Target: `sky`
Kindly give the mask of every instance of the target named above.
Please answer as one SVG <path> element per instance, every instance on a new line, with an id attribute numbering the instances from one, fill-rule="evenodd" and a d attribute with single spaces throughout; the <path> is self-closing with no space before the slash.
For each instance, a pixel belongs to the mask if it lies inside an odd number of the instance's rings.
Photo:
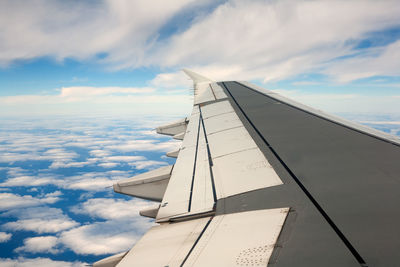
<path id="1" fill-rule="evenodd" d="M 154 222 L 138 216 L 138 210 L 153 204 L 149 202 L 113 193 L 110 187 L 114 181 L 174 162 L 163 154 L 179 146 L 179 142 L 155 134 L 153 129 L 160 124 L 187 116 L 191 110 L 193 98 L 192 83 L 180 70 L 186 67 L 214 80 L 246 80 L 308 105 L 396 135 L 400 134 L 400 1 L 257 1 L 209 1 L 178 0 L 164 1 L 121 0 L 77 1 L 40 0 L 28 1 L 2 0 L 0 7 L 0 266 L 80 266 L 119 252 L 128 250 Z"/>

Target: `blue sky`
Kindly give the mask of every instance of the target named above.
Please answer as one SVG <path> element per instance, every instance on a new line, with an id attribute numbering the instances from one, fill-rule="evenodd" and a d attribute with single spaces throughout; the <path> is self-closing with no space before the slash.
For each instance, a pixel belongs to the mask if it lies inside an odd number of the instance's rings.
<path id="1" fill-rule="evenodd" d="M 192 82 L 181 72 L 181 68 L 189 68 L 215 80 L 247 80 L 309 105 L 396 135 L 400 134 L 400 8 L 398 1 L 203 1 L 179 0 L 154 2 L 119 0 L 85 1 L 42 1 L 28 2 L 5 0 L 0 3 L 0 164 L 0 265 L 78 266 L 130 248 L 153 222 L 138 216 L 138 210 L 152 203 L 115 194 L 108 187 L 115 181 L 173 162 L 163 154 L 178 147 L 180 143 L 155 134 L 153 128 L 165 122 L 186 116 L 192 108 Z"/>

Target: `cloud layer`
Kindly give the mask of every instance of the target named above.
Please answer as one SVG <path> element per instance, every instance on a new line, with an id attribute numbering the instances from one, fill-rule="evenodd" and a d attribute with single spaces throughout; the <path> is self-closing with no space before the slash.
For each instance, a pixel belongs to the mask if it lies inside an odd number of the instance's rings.
<path id="1" fill-rule="evenodd" d="M 266 81 L 280 80 L 303 73 L 315 72 L 327 75 L 341 82 L 378 75 L 399 75 L 399 43 L 394 40 L 377 46 L 357 48 L 361 41 L 374 38 L 372 34 L 400 26 L 399 20 L 400 8 L 397 1 L 344 1 L 340 0 L 332 1 L 242 1 L 232 0 L 223 2 L 195 4 L 190 1 L 175 0 L 171 2 L 159 1 L 150 4 L 144 1 L 106 0 L 94 3 L 84 2 L 67 5 L 61 1 L 40 0 L 33 3 L 24 3 L 12 1 L 2 1 L 0 8 L 0 25 L 7 25 L 1 35 L 0 64 L 6 65 L 17 60 L 49 56 L 62 60 L 66 58 L 91 59 L 112 68 L 136 68 L 146 66 L 179 67 L 191 65 L 214 78 L 259 79 Z M 152 83 L 158 85 L 162 80 L 167 88 L 177 76 L 171 73 L 158 76 Z M 82 88 L 63 89 L 63 95 L 80 92 Z M 182 14 L 192 14 L 190 21 L 184 20 Z M 85 94 L 100 93 L 86 87 Z M 211 13 L 199 12 L 203 8 Z M 29 15 L 23 10 L 30 10 Z M 186 82 L 179 78 L 181 84 Z M 115 89 L 109 88 L 102 91 Z"/>

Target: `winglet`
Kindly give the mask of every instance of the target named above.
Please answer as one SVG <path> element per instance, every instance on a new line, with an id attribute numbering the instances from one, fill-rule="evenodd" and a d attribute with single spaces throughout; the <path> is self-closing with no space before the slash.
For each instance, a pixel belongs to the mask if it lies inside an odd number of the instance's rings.
<path id="1" fill-rule="evenodd" d="M 183 69 L 184 72 L 193 80 L 194 84 L 200 83 L 203 82 L 212 82 L 212 80 L 206 77 L 192 71 L 187 69 Z"/>

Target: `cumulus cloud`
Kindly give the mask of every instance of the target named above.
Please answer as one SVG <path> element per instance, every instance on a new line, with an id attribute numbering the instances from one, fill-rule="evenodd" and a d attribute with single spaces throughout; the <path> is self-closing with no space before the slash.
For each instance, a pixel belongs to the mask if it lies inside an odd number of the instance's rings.
<path id="1" fill-rule="evenodd" d="M 57 244 L 58 238 L 54 236 L 39 236 L 38 237 L 26 238 L 24 241 L 24 245 L 21 247 L 19 247 L 15 250 L 18 252 L 42 253 L 50 253 L 54 254 L 60 252 L 60 250 L 56 248 Z"/>
<path id="2" fill-rule="evenodd" d="M 100 166 L 104 168 L 114 168 L 119 165 L 121 164 L 114 162 L 107 162 L 105 163 L 99 163 L 98 166 Z"/>
<path id="3" fill-rule="evenodd" d="M 0 210 L 3 211 L 18 208 L 22 208 L 42 205 L 45 204 L 52 204 L 56 202 L 60 199 L 59 197 L 50 195 L 42 197 L 34 197 L 30 195 L 24 195 L 22 196 L 17 194 L 9 193 L 0 193 Z"/>
<path id="4" fill-rule="evenodd" d="M 145 93 L 154 92 L 155 90 L 154 88 L 144 87 L 145 88 L 113 87 L 86 87 L 83 86 L 79 87 L 65 87 L 61 89 L 61 97 L 73 98 L 92 97 L 102 95 L 125 94 Z"/>
<path id="5" fill-rule="evenodd" d="M 17 231 L 15 230 L 33 231 L 39 233 L 54 233 L 59 232 L 66 229 L 69 229 L 79 224 L 73 220 L 57 219 L 43 219 L 38 218 L 34 219 L 19 220 L 14 222 L 5 223 L 3 227 L 6 229 Z"/>
<path id="6" fill-rule="evenodd" d="M 153 225 L 152 220 L 140 217 L 139 210 L 153 206 L 151 202 L 135 199 L 130 200 L 102 198 L 92 198 L 72 208 L 71 211 L 77 214 L 83 214 L 88 215 L 95 219 L 107 220 L 104 222 L 96 222 L 89 225 L 84 225 L 61 233 L 59 240 L 62 244 L 79 254 L 93 254 L 98 255 L 112 253 L 116 253 L 129 250 L 138 239 Z"/>
<path id="7" fill-rule="evenodd" d="M 5 187 L 23 186 L 24 187 L 53 185 L 63 189 L 80 190 L 93 191 L 100 191 L 109 190 L 113 183 L 118 180 L 127 178 L 132 176 L 130 172 L 122 171 L 117 172 L 113 171 L 106 171 L 104 172 L 97 172 L 81 173 L 78 175 L 74 175 L 66 177 L 58 175 L 32 176 L 21 176 L 8 178 L 7 180 L 0 184 L 0 186 Z M 32 196 L 13 197 L 20 200 L 14 204 L 16 205 L 24 200 L 24 203 L 35 206 L 39 203 L 53 203 L 59 200 L 59 196 L 55 196 L 50 194 L 38 199 L 30 197 Z M 103 166 L 106 167 L 113 167 L 118 165 L 120 163 L 115 163 L 115 165 L 109 166 Z M 2 196 L 6 199 L 12 198 L 12 196 Z M 2 201 L 0 196 L 0 208 L 1 210 Z M 7 205 L 4 200 L 4 205 Z"/>
<path id="8" fill-rule="evenodd" d="M 45 160 L 61 162 L 68 162 L 77 157 L 79 155 L 72 151 L 66 151 L 65 149 L 61 148 L 52 148 L 39 154 L 35 153 L 2 153 L 0 156 L 0 162 L 6 163 L 20 161 L 41 160 Z"/>
<path id="9" fill-rule="evenodd" d="M 77 98 L 67 98 L 51 95 L 26 95 L 4 96 L 0 97 L 0 111 L 3 110 L 3 112 L 21 115 L 48 115 L 51 109 L 52 114 L 64 115 L 69 114 L 101 114 L 105 115 L 116 114 L 154 114 L 164 116 L 167 114 L 173 115 L 180 114 L 186 110 L 189 112 L 191 107 L 191 98 L 189 94 L 167 94 L 163 95 L 162 92 L 154 92 L 154 93 L 142 95 L 133 94 L 127 95 L 103 95 L 95 97 Z M 77 108 L 78 103 L 85 103 Z M 20 109 L 23 104 L 24 109 Z"/>
<path id="10" fill-rule="evenodd" d="M 158 140 L 131 140 L 133 141 L 128 141 L 118 145 L 113 145 L 109 146 L 109 150 L 110 149 L 123 152 L 142 151 L 161 151 L 166 152 L 175 150 L 179 148 L 181 142 L 180 142 L 176 140 L 171 140 L 163 142 L 159 142 Z"/>
<path id="11" fill-rule="evenodd" d="M 110 151 L 107 151 L 103 149 L 102 150 L 96 149 L 95 150 L 91 150 L 89 153 L 94 156 L 97 157 L 103 157 L 108 156 L 110 155 Z"/>
<path id="12" fill-rule="evenodd" d="M 10 178 L 0 184 L 0 186 L 5 186 L 9 187 L 18 186 L 40 186 L 44 185 L 53 184 L 55 180 L 54 177 L 50 176 L 45 177 L 25 176 L 18 176 L 16 177 Z"/>
<path id="13" fill-rule="evenodd" d="M 33 231 L 37 233 L 54 233 L 69 229 L 77 226 L 80 224 L 70 218 L 62 212 L 62 210 L 56 208 L 42 207 L 37 207 L 35 208 L 17 210 L 11 211 L 3 215 L 19 217 L 17 221 L 9 222 L 3 225 L 4 228 L 15 231 L 21 230 L 28 231 Z"/>
<path id="14" fill-rule="evenodd" d="M 86 173 L 79 176 L 69 178 L 67 184 L 63 186 L 65 187 L 63 188 L 70 189 L 75 189 L 91 191 L 103 191 L 110 187 L 115 183 L 118 178 L 114 178 L 106 177 L 105 176 L 101 174 L 97 174 L 97 177 L 92 174 Z"/>
<path id="15" fill-rule="evenodd" d="M 191 88 L 193 84 L 193 81 L 186 75 L 181 71 L 176 71 L 178 72 L 166 73 L 161 73 L 156 76 L 151 82 L 151 84 L 157 87 L 166 88 L 181 88 L 179 89 L 186 88 Z"/>
<path id="16" fill-rule="evenodd" d="M 50 267 L 82 267 L 87 266 L 87 263 L 85 263 L 77 261 L 73 262 L 59 261 L 54 261 L 48 258 L 25 258 L 21 257 L 17 259 L 4 258 L 0 258 L 0 265 L 6 267 L 29 267 L 33 266 Z"/>
<path id="17" fill-rule="evenodd" d="M 0 233 L 0 243 L 4 243 L 10 240 L 12 236 L 12 234 L 11 233 L 1 232 Z"/>
<path id="18" fill-rule="evenodd" d="M 160 166 L 168 165 L 166 162 L 150 160 L 146 161 L 139 161 L 128 164 L 132 166 L 139 170 L 144 169 L 152 169 L 156 168 Z"/>
<path id="19" fill-rule="evenodd" d="M 129 250 L 133 245 L 151 225 L 145 218 L 140 220 L 130 221 L 124 221 L 114 220 L 103 222 L 98 222 L 82 226 L 66 231 L 62 232 L 59 240 L 64 245 L 78 254 L 92 254 L 96 255 L 116 253 Z"/>
<path id="20" fill-rule="evenodd" d="M 107 161 L 116 162 L 133 162 L 141 160 L 145 160 L 146 158 L 142 156 L 107 156 L 109 157 L 105 157 L 101 160 Z"/>
<path id="21" fill-rule="evenodd" d="M 151 202 L 135 199 L 127 201 L 122 199 L 96 198 L 94 198 L 86 201 L 72 208 L 71 211 L 78 214 L 86 214 L 95 218 L 110 219 L 135 219 L 139 218 L 139 211 L 146 208 L 152 206 Z"/>

